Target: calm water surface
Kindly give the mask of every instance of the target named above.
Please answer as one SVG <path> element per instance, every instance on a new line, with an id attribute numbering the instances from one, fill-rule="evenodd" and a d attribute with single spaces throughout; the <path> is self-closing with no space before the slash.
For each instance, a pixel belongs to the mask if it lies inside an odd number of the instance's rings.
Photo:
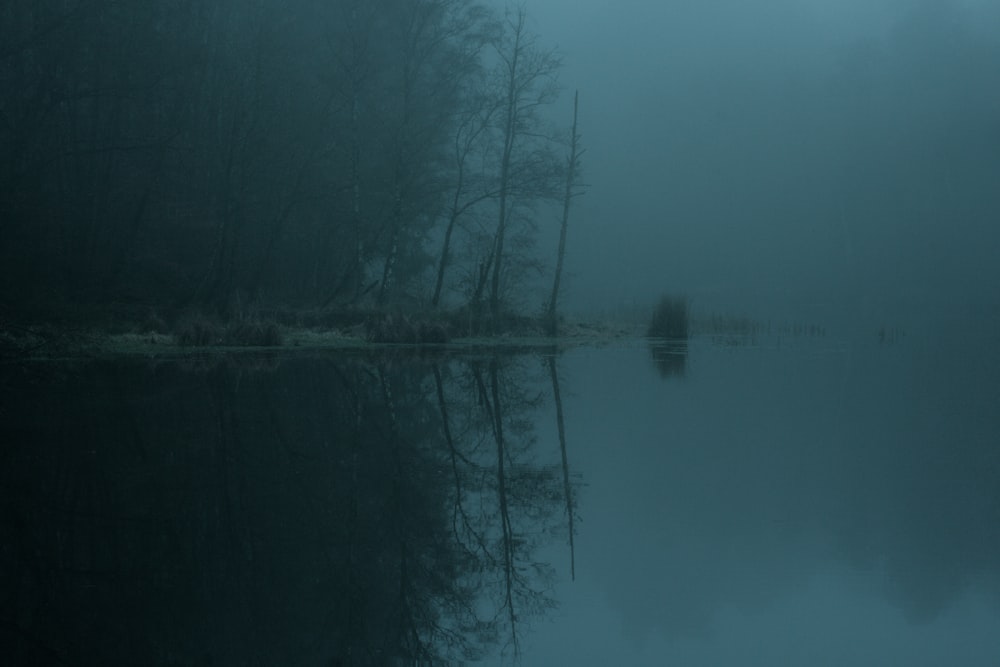
<path id="1" fill-rule="evenodd" d="M 3 498 L 0 583 L 3 645 L 13 664 L 411 665 L 441 660 L 533 665 L 997 665 L 1000 661 L 1000 365 L 990 345 L 943 346 L 913 339 L 842 342 L 815 338 L 786 341 L 694 341 L 686 354 L 667 354 L 642 341 L 560 352 L 262 356 L 84 362 L 5 369 L 0 391 Z"/>

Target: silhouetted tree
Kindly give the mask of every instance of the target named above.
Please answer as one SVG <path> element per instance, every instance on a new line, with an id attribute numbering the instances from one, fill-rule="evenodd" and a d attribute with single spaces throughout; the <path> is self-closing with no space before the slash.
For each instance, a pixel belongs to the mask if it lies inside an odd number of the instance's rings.
<path id="1" fill-rule="evenodd" d="M 461 113 L 453 138 L 452 157 L 453 183 L 450 203 L 447 209 L 444 234 L 438 260 L 434 290 L 431 299 L 432 306 L 439 307 L 446 272 L 451 261 L 453 233 L 460 219 L 476 206 L 495 199 L 498 192 L 489 175 L 481 168 L 477 170 L 471 162 L 478 157 L 481 165 L 484 152 L 489 149 L 489 133 L 497 107 L 496 101 L 481 91 L 474 91 L 468 95 L 468 108 Z"/>
<path id="2" fill-rule="evenodd" d="M 500 63 L 496 69 L 496 80 L 502 103 L 498 141 L 498 200 L 497 221 L 487 264 L 490 275 L 490 312 L 495 320 L 500 314 L 502 278 L 505 268 L 505 246 L 514 206 L 520 198 L 527 202 L 533 198 L 551 196 L 554 189 L 553 178 L 558 171 L 554 166 L 548 137 L 544 133 L 538 114 L 540 108 L 554 101 L 557 94 L 556 77 L 562 62 L 554 51 L 541 49 L 528 27 L 526 8 L 520 6 L 507 11 L 503 31 L 493 46 Z"/>
<path id="3" fill-rule="evenodd" d="M 579 135 L 577 130 L 578 90 L 574 95 L 573 118 L 570 137 L 570 151 L 567 160 L 565 189 L 563 199 L 563 206 L 556 266 L 554 275 L 552 291 L 547 310 L 548 328 L 552 335 L 557 334 L 557 303 L 559 295 L 565 252 L 566 239 L 569 219 L 570 205 L 573 198 L 579 194 L 575 190 L 578 185 L 581 151 L 579 145 Z"/>
<path id="4" fill-rule="evenodd" d="M 481 239 L 473 223 L 500 206 L 479 257 L 465 257 L 455 276 L 476 273 L 481 298 L 494 278 L 499 299 L 505 268 L 521 251 L 510 253 L 510 213 L 541 196 L 551 164 L 545 141 L 533 139 L 541 125 L 534 107 L 551 99 L 556 58 L 536 47 L 524 26 L 524 9 L 508 16 L 503 37 L 496 16 L 475 0 L 285 1 L 144 4 L 97 1 L 11 4 L 0 12 L 0 248 L 0 300 L 13 311 L 59 312 L 69 306 L 120 308 L 133 317 L 154 308 L 204 310 L 234 319 L 265 305 L 310 306 L 391 305 L 434 291 L 430 301 L 439 305 L 456 245 L 455 230 L 467 226 L 462 248 Z"/>

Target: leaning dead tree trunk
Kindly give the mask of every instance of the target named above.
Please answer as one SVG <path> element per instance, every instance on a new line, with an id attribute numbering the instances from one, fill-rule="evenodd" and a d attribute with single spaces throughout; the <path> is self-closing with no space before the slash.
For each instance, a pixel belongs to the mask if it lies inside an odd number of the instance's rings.
<path id="1" fill-rule="evenodd" d="M 573 119 L 565 188 L 557 260 L 551 296 L 548 306 L 547 317 L 549 332 L 553 336 L 557 334 L 557 304 L 563 268 L 568 224 L 571 200 L 579 193 L 575 193 L 579 171 L 579 161 L 582 153 L 579 149 L 579 135 L 577 131 L 578 101 L 578 90 L 574 96 L 574 104 Z"/>

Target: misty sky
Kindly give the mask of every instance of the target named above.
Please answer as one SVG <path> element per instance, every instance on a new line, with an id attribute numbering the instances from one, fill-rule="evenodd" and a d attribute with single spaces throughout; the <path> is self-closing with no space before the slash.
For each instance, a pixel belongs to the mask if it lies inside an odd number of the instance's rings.
<path id="1" fill-rule="evenodd" d="M 557 46 L 565 58 L 564 93 L 557 110 L 568 124 L 573 88 L 580 88 L 585 177 L 590 192 L 576 203 L 570 233 L 568 302 L 577 307 L 648 302 L 665 289 L 685 293 L 702 306 L 769 311 L 784 306 L 834 312 L 845 308 L 896 309 L 895 316 L 931 304 L 996 300 L 1000 206 L 1000 3 L 947 0 L 652 1 L 534 0 L 528 6 L 543 41 Z"/>
<path id="2" fill-rule="evenodd" d="M 579 310 L 647 304 L 665 289 L 691 296 L 697 308 L 832 321 L 848 312 L 874 322 L 899 320 L 953 336 L 956 310 L 968 316 L 961 326 L 982 324 L 982 303 L 996 310 L 1000 249 L 1000 2 L 950 0 L 677 0 L 532 0 L 528 5 L 542 40 L 558 46 L 566 61 L 558 113 L 568 124 L 574 87 L 580 89 L 586 195 L 575 203 L 569 239 L 567 302 Z M 694 368 L 688 381 L 654 392 L 636 391 L 636 370 L 622 363 L 584 372 L 567 361 L 567 385 L 581 387 L 578 398 L 566 400 L 576 467 L 587 480 L 575 584 L 560 588 L 563 613 L 539 632 L 532 664 L 738 664 L 750 654 L 764 664 L 888 664 L 889 657 L 912 664 L 981 664 L 996 626 L 995 597 L 933 589 L 880 597 L 881 579 L 863 582 L 853 568 L 823 560 L 830 545 L 786 540 L 764 524 L 730 525 L 708 495 L 689 523 L 671 524 L 670 506 L 696 483 L 685 479 L 733 441 L 756 453 L 783 442 L 802 469 L 816 469 L 813 485 L 837 499 L 834 471 L 821 458 L 848 442 L 891 459 L 893 448 L 926 441 L 928 452 L 964 433 L 995 434 L 996 380 L 983 376 L 968 385 L 954 369 L 940 370 L 941 384 L 929 389 L 925 367 L 901 361 L 895 377 L 910 393 L 804 367 L 743 369 L 755 382 L 734 387 L 731 363 L 757 360 L 723 358 L 718 369 Z M 933 477 L 901 474 L 871 491 L 906 507 L 907 489 L 933 485 Z M 741 552 L 683 550 L 675 535 L 683 532 L 740 544 Z M 670 447 L 653 447 L 664 436 L 641 415 L 668 413 L 677 431 Z M 740 572 L 743 555 L 758 580 L 713 580 L 718 571 Z M 937 546 L 900 543 L 897 555 L 937 554 Z M 686 628 L 679 609 L 701 611 L 712 621 Z M 978 402 L 955 398 L 958 386 L 981 386 Z M 939 358 L 940 347 L 929 343 L 926 360 Z M 786 590 L 766 589 L 777 580 L 792 582 Z M 966 360 L 970 375 L 979 364 L 975 352 Z M 792 505 L 787 498 L 772 498 L 774 508 Z M 740 463 L 757 474 L 753 455 Z M 841 511 L 817 504 L 827 518 Z M 946 497 L 928 493 L 920 503 Z M 803 570 L 775 575 L 784 566 Z M 768 499 L 766 485 L 753 491 Z"/>

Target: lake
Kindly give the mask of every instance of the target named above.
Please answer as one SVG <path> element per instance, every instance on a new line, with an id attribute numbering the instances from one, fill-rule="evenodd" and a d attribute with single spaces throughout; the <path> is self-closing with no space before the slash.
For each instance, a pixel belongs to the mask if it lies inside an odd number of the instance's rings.
<path id="1" fill-rule="evenodd" d="M 816 335 L 761 340 L 696 338 L 682 351 L 638 340 L 567 349 L 327 352 L 87 360 L 6 367 L 0 385 L 3 498 L 0 587 L 5 617 L 0 632 L 9 664 L 318 665 L 410 665 L 452 662 L 539 665 L 995 665 L 1000 663 L 1000 357 L 994 341 L 875 335 L 842 340 Z"/>

